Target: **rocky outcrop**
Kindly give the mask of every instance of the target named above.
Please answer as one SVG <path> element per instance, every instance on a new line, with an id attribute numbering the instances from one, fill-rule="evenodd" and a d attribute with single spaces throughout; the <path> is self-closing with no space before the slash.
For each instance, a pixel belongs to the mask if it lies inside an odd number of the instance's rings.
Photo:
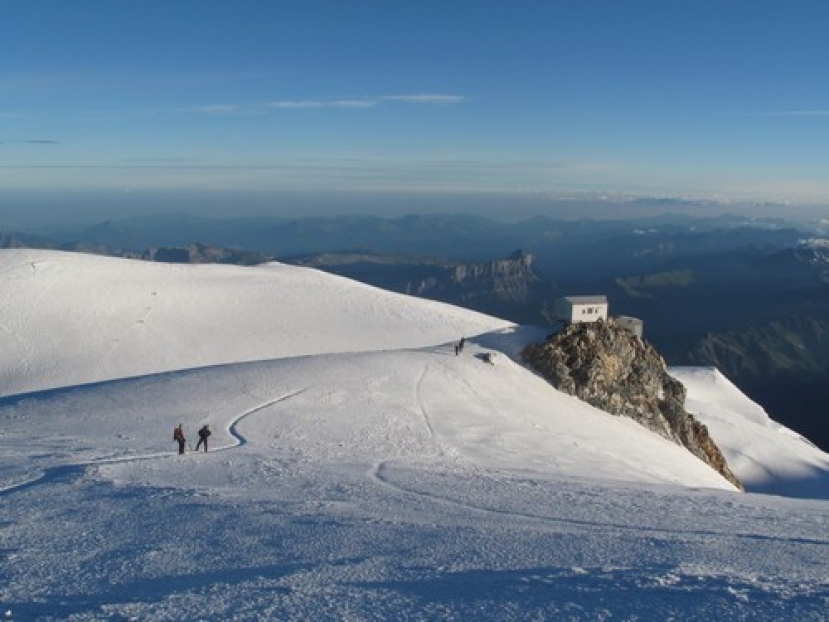
<path id="1" fill-rule="evenodd" d="M 266 254 L 236 249 L 219 248 L 197 242 L 186 247 L 154 247 L 147 249 L 141 257 L 143 260 L 170 263 L 216 263 L 240 265 L 256 265 L 274 260 Z"/>
<path id="2" fill-rule="evenodd" d="M 723 455 L 709 434 L 707 428 L 684 409 L 685 387 L 668 374 L 665 362 L 652 346 L 611 320 L 604 322 L 571 324 L 549 337 L 545 342 L 529 345 L 522 353 L 525 360 L 555 387 L 609 413 L 630 417 L 652 431 L 685 447 L 742 490 L 742 484 L 730 470 Z"/>
<path id="3" fill-rule="evenodd" d="M 524 303 L 533 298 L 536 289 L 543 281 L 533 272 L 533 255 L 518 250 L 507 258 L 484 263 L 456 264 L 447 268 L 443 273 L 429 276 L 416 282 L 410 282 L 406 289 L 408 293 L 429 297 L 443 293 L 450 293 L 462 304 L 481 299 L 487 299 L 505 303 Z"/>

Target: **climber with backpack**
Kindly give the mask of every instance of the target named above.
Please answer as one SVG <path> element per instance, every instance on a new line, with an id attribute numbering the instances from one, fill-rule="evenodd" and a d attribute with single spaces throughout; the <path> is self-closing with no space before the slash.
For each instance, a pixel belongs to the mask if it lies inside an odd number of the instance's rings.
<path id="1" fill-rule="evenodd" d="M 179 454 L 185 454 L 186 439 L 183 430 L 183 426 L 184 425 L 180 424 L 174 429 L 173 438 L 174 441 L 178 442 L 179 448 Z"/>
<path id="2" fill-rule="evenodd" d="M 204 445 L 204 451 L 207 452 L 208 448 L 208 438 L 211 434 L 209 427 L 206 423 L 198 432 L 199 440 L 194 451 L 198 451 L 202 444 Z"/>

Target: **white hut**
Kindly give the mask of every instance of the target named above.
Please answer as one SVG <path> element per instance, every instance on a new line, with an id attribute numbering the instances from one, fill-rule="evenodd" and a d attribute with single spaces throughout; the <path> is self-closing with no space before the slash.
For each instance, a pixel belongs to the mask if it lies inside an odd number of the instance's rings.
<path id="1" fill-rule="evenodd" d="M 587 322 L 594 322 L 600 320 L 606 320 L 608 316 L 608 302 L 606 296 L 602 295 L 595 295 L 591 296 L 569 296 L 557 299 L 555 305 L 555 313 L 558 318 L 566 322 L 572 323 Z"/>

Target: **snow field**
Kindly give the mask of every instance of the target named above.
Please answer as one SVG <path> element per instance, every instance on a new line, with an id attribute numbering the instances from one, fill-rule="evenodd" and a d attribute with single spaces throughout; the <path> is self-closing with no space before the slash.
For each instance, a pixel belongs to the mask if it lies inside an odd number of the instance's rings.
<path id="1" fill-rule="evenodd" d="M 829 456 L 796 433 L 770 419 L 763 409 L 749 399 L 716 369 L 702 368 L 672 368 L 671 373 L 685 385 L 688 393 L 685 407 L 706 424 L 732 469 L 742 480 L 748 491 L 797 497 L 829 499 Z"/>
<path id="2" fill-rule="evenodd" d="M 252 267 L 164 264 L 50 251 L 0 250 L 0 310 L 0 376 L 3 380 L 0 395 L 11 395 L 51 388 L 220 364 L 337 352 L 374 351 L 435 344 L 510 326 L 507 322 L 447 305 L 387 292 L 315 270 L 277 264 Z"/>
<path id="3" fill-rule="evenodd" d="M 655 620 L 678 619 L 824 620 L 829 604 L 829 514 L 826 500 L 739 493 L 688 452 L 633 424 L 565 396 L 510 359 L 534 331 L 444 305 L 396 296 L 308 270 L 279 266 L 251 269 L 199 266 L 169 266 L 33 251 L 0 252 L 1 370 L 5 396 L 0 399 L 0 608 L 17 620 Z M 762 463 L 765 476 L 749 482 L 803 492 L 825 489 L 826 455 L 782 429 L 713 370 L 672 370 L 689 387 L 689 403 L 745 477 L 746 465 Z M 177 455 L 171 434 L 181 422 L 191 442 L 204 422 L 213 428 L 210 452 Z M 801 489 L 781 466 L 812 468 L 811 486 Z M 167 301 L 136 322 L 146 291 Z M 470 338 L 463 355 L 453 356 L 452 339 Z M 482 352 L 494 352 L 494 366 L 481 362 Z"/>

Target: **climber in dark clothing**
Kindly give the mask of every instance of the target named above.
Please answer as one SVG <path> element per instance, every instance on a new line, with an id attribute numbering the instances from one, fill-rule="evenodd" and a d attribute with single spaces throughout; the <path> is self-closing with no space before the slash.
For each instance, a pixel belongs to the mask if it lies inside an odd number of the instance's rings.
<path id="1" fill-rule="evenodd" d="M 174 441 L 178 442 L 179 448 L 179 454 L 184 454 L 185 452 L 186 440 L 184 434 L 182 425 L 181 424 L 174 429 L 173 438 Z"/>
<path id="2" fill-rule="evenodd" d="M 204 451 L 207 452 L 208 448 L 208 438 L 211 434 L 211 431 L 209 429 L 209 425 L 205 424 L 198 432 L 199 440 L 196 446 L 195 450 L 198 451 L 202 444 L 204 445 Z"/>

